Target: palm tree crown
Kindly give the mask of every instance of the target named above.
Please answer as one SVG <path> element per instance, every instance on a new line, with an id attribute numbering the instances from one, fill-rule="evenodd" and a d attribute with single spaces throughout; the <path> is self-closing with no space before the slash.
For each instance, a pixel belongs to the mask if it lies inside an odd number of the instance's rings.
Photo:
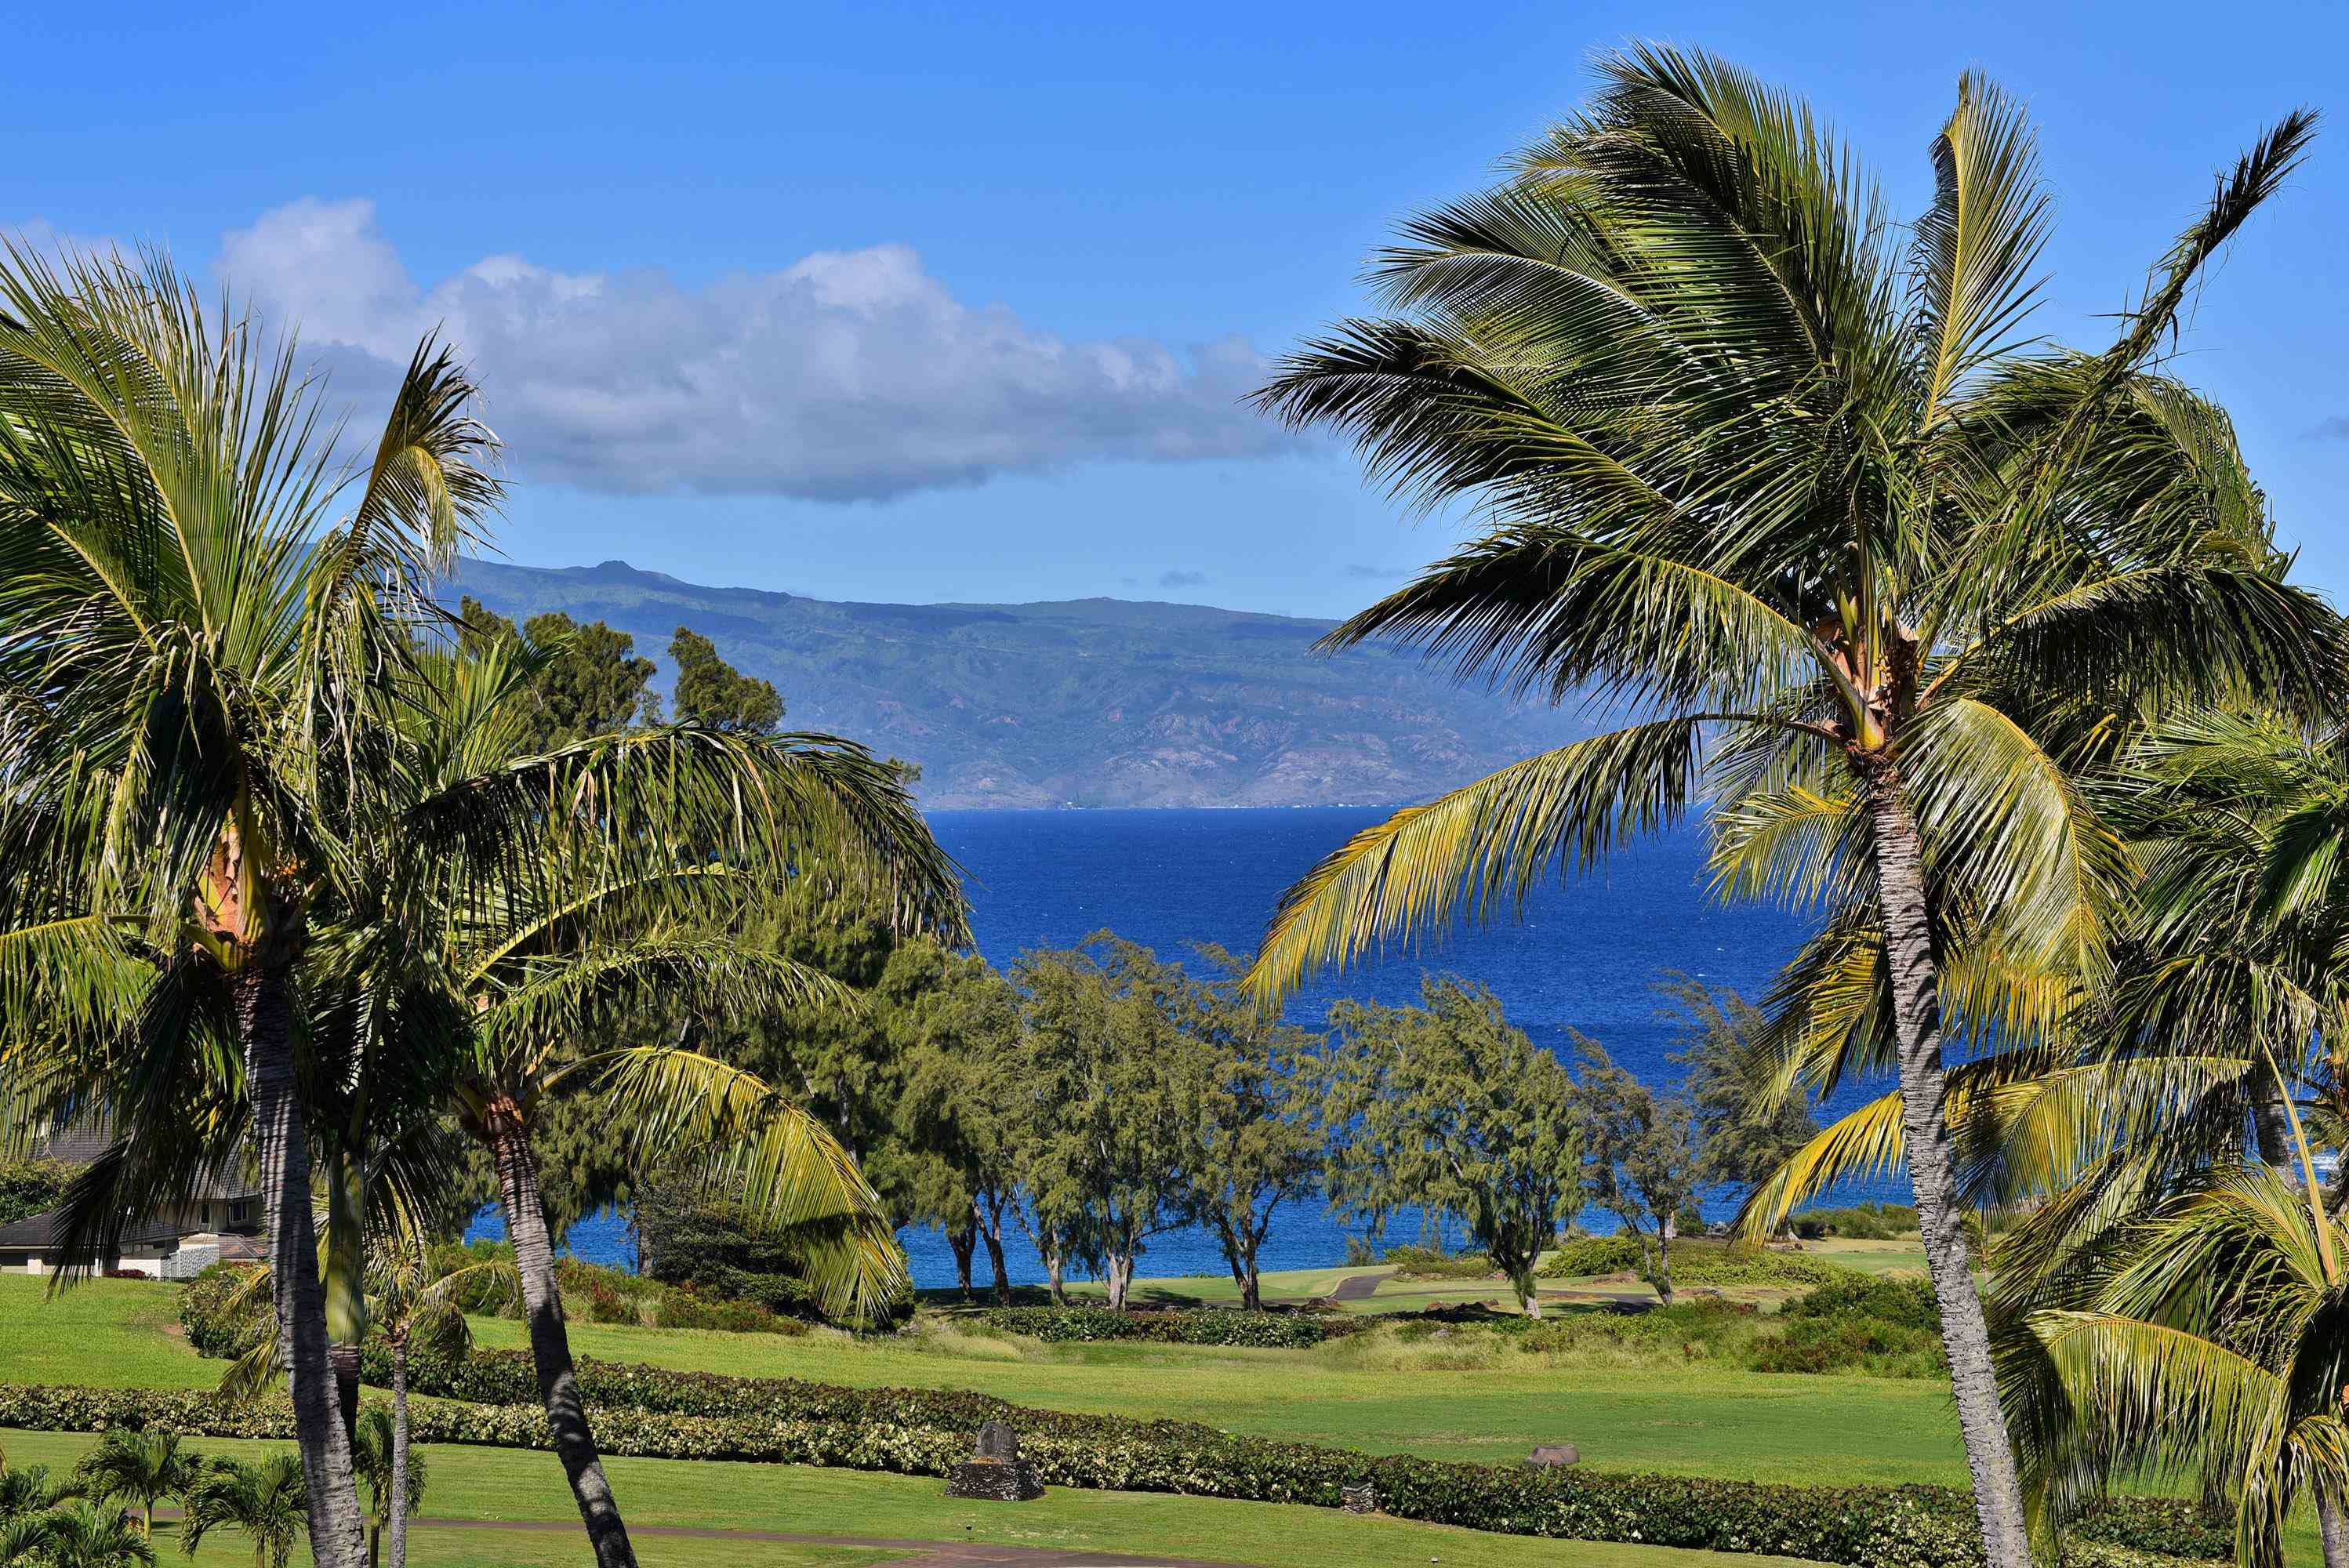
<path id="1" fill-rule="evenodd" d="M 2312 125 L 2294 114 L 2257 143 L 2161 262 L 2116 342 L 2098 354 L 2051 350 L 2024 335 L 2050 211 L 2027 122 L 2003 93 L 1971 75 L 1932 152 L 1937 196 L 1904 246 L 1852 154 L 1797 101 L 1707 56 L 1645 46 L 1604 61 L 1591 105 L 1518 156 L 1506 184 L 1410 221 L 1372 275 L 1399 315 L 1349 323 L 1285 360 L 1259 400 L 1283 418 L 1349 432 L 1373 470 L 1425 505 L 1471 500 L 1490 521 L 1483 535 L 1330 634 L 1330 646 L 1397 636 L 1516 691 L 1589 698 L 1634 723 L 1522 762 L 1359 834 L 1288 892 L 1249 979 L 1271 1001 L 1316 966 L 1520 900 L 1548 870 L 1593 864 L 1626 836 L 1672 824 L 1710 791 L 1715 872 L 1724 892 L 1785 896 L 1822 909 L 1822 927 L 1779 987 L 1783 1076 L 1828 1087 L 1852 1068 L 1898 1068 L 1900 1119 L 1942 1315 L 1990 1563 L 2027 1563 L 2023 1506 L 1963 1243 L 1943 1104 L 1942 1012 L 2018 1044 L 2108 966 L 2109 927 L 2129 874 L 2118 841 L 2082 793 L 2081 776 L 2144 717 L 2178 701 L 2251 693 L 2305 714 L 2336 689 L 2343 638 L 2320 599 L 2284 582 L 2262 497 L 2244 473 L 2226 417 L 2157 366 L 2199 268 L 2292 170 Z"/>

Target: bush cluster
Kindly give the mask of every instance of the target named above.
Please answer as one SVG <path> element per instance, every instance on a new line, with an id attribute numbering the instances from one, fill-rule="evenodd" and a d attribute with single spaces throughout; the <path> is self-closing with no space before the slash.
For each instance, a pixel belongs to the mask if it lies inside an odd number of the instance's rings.
<path id="1" fill-rule="evenodd" d="M 270 1327 L 274 1311 L 267 1296 L 254 1302 L 242 1313 L 232 1311 L 230 1297 L 248 1278 L 248 1271 L 234 1264 L 213 1264 L 184 1284 L 179 1296 L 178 1318 L 191 1346 L 202 1357 L 227 1359 L 243 1355 Z"/>
<path id="2" fill-rule="evenodd" d="M 43 1160 L 0 1161 L 0 1224 L 10 1223 L 55 1207 L 78 1168 L 60 1161 Z"/>
<path id="3" fill-rule="evenodd" d="M 1681 1477 L 1489 1467 L 1234 1436 L 1194 1424 L 1021 1409 L 984 1396 L 939 1391 L 833 1389 L 780 1380 L 729 1379 L 640 1368 L 611 1368 L 649 1398 L 664 1388 L 757 1384 L 777 1398 L 765 1415 L 713 1417 L 602 1403 L 590 1385 L 599 1446 L 612 1455 L 802 1463 L 939 1476 L 968 1458 L 973 1429 L 986 1418 L 1009 1419 L 1048 1484 L 1157 1491 L 1335 1507 L 1342 1486 L 1369 1481 L 1390 1515 L 1505 1533 L 1792 1556 L 1857 1568 L 1961 1568 L 1982 1561 L 1970 1500 L 1952 1488 L 1769 1486 Z M 0 1387 L 0 1427 L 83 1431 L 155 1426 L 214 1437 L 282 1439 L 292 1435 L 291 1409 L 282 1396 L 238 1407 L 188 1391 Z M 2116 1500 L 2081 1522 L 2069 1560 L 2094 1568 L 2150 1568 L 2154 1553 L 2205 1555 L 2225 1523 L 2183 1505 Z M 544 1414 L 535 1406 L 426 1402 L 410 1411 L 417 1440 L 543 1449 L 552 1446 Z M 740 1392 L 727 1401 L 747 1407 L 762 1399 Z"/>
<path id="4" fill-rule="evenodd" d="M 1380 1262 L 1394 1268 L 1397 1279 L 1420 1280 L 1485 1279 L 1496 1273 L 1496 1266 L 1486 1252 L 1452 1253 L 1436 1247 L 1403 1244 L 1385 1248 Z"/>
<path id="5" fill-rule="evenodd" d="M 1807 1240 L 1832 1237 L 1864 1240 L 1893 1240 L 1919 1230 L 1918 1211 L 1910 1205 L 1868 1202 L 1845 1208 L 1815 1210 L 1795 1214 L 1788 1221 L 1796 1235 Z"/>
<path id="6" fill-rule="evenodd" d="M 1080 1342 L 1128 1339 L 1200 1345 L 1301 1348 L 1364 1328 L 1368 1320 L 1340 1315 L 1322 1316 L 1298 1313 L 1252 1313 L 1218 1309 L 1116 1313 L 1104 1308 L 1034 1306 L 988 1309 L 980 1315 L 982 1320 L 999 1329 L 1051 1342 Z"/>
<path id="7" fill-rule="evenodd" d="M 1552 1253 L 1538 1273 L 1541 1278 L 1587 1277 L 1636 1271 L 1642 1263 L 1642 1248 L 1637 1238 L 1626 1234 L 1578 1237 L 1568 1240 Z"/>
<path id="8" fill-rule="evenodd" d="M 1675 1286 L 1744 1284 L 1785 1285 L 1825 1283 L 1855 1273 L 1827 1260 L 1690 1234 L 1675 1239 L 1670 1254 Z M 1539 1277 L 1553 1279 L 1638 1272 L 1643 1262 L 1640 1239 L 1627 1234 L 1572 1238 L 1548 1255 Z"/>

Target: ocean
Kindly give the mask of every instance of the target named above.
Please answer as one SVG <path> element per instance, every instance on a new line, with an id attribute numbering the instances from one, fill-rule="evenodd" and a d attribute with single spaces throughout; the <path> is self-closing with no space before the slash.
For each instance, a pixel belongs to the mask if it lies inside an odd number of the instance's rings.
<path id="1" fill-rule="evenodd" d="M 1323 979 L 1291 1000 L 1290 1017 L 1317 1023 L 1340 995 L 1392 1003 L 1414 1001 L 1425 973 L 1453 972 L 1488 986 L 1533 1040 L 1567 1055 L 1568 1027 L 1598 1039 L 1621 1065 L 1653 1085 L 1672 1078 L 1673 1023 L 1660 1016 L 1652 982 L 1675 968 L 1756 1001 L 1806 934 L 1802 918 L 1772 906 L 1719 903 L 1707 894 L 1702 834 L 1692 827 L 1627 846 L 1602 872 L 1537 890 L 1522 919 L 1454 930 L 1438 944 Z M 1253 949 L 1281 892 L 1325 854 L 1387 813 L 1379 808 L 1223 810 L 949 811 L 931 817 L 938 841 L 968 872 L 976 940 L 986 957 L 1001 965 L 1029 948 L 1069 945 L 1104 927 L 1172 956 L 1210 942 L 1239 953 Z M 1344 1224 L 1317 1201 L 1289 1205 L 1278 1215 L 1259 1261 L 1268 1270 L 1334 1264 L 1363 1226 Z M 1137 1270 L 1143 1276 L 1224 1273 L 1220 1253 L 1206 1232 L 1178 1229 L 1153 1239 Z M 635 1254 L 625 1216 L 603 1213 L 573 1229 L 570 1248 L 592 1261 L 632 1267 Z M 912 1226 L 901 1233 L 917 1285 L 951 1284 L 953 1259 L 935 1229 Z M 1022 1237 L 1008 1248 L 1015 1282 L 1040 1283 L 1044 1270 Z M 1387 1240 L 1420 1240 L 1423 1220 L 1405 1214 L 1389 1224 Z M 1726 1217 L 1738 1195 L 1723 1191 L 1704 1204 L 1709 1217 Z M 470 1234 L 502 1234 L 495 1211 L 485 1211 Z M 1847 1194 L 1905 1199 L 1905 1181 Z M 1585 1223 L 1611 1230 L 1612 1221 L 1593 1212 Z"/>

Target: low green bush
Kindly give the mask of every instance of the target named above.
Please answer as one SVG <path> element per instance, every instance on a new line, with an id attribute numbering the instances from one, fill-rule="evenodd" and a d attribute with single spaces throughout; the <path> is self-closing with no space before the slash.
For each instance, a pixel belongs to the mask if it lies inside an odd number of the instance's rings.
<path id="1" fill-rule="evenodd" d="M 60 1161 L 46 1160 L 0 1161 L 0 1224 L 10 1223 L 55 1207 L 78 1168 Z"/>
<path id="2" fill-rule="evenodd" d="M 1482 1252 L 1452 1253 L 1438 1248 L 1402 1243 L 1383 1250 L 1380 1262 L 1395 1269 L 1395 1278 L 1413 1280 L 1480 1279 L 1491 1276 L 1497 1269 L 1488 1253 Z"/>
<path id="3" fill-rule="evenodd" d="M 1009 1421 L 1046 1483 L 1336 1507 L 1343 1486 L 1370 1482 L 1382 1511 L 1399 1517 L 1520 1535 L 1782 1555 L 1858 1568 L 1965 1568 L 1982 1562 L 1971 1503 L 1964 1492 L 1941 1487 L 1796 1487 L 1572 1470 L 1534 1470 L 1360 1452 L 1222 1433 L 1201 1425 L 1023 1409 L 984 1396 L 934 1391 L 826 1389 L 799 1384 L 798 1414 L 712 1418 L 636 1408 L 595 1408 L 597 1444 L 609 1455 L 800 1463 L 940 1476 L 968 1458 L 973 1429 L 986 1418 Z M 241 1406 L 183 1391 L 0 1386 L 0 1427 L 81 1431 L 161 1427 L 194 1435 L 283 1439 L 293 1434 L 291 1408 L 282 1396 Z M 2074 1532 L 2070 1561 L 2095 1568 L 2151 1568 L 2154 1553 L 2209 1556 L 2209 1542 L 2225 1539 L 2226 1521 L 2184 1505 L 2116 1500 L 2087 1517 Z M 544 1449 L 553 1446 L 543 1411 L 536 1407 L 427 1401 L 410 1409 L 417 1441 Z M 783 1382 L 710 1378 L 629 1368 L 647 1382 Z"/>
<path id="4" fill-rule="evenodd" d="M 723 1298 L 705 1298 L 688 1286 L 662 1290 L 655 1307 L 655 1322 L 659 1327 L 720 1330 L 735 1332 L 802 1335 L 808 1332 L 808 1325 L 800 1319 L 780 1315 L 754 1301 Z"/>
<path id="5" fill-rule="evenodd" d="M 1641 1265 L 1642 1251 L 1639 1239 L 1627 1234 L 1580 1237 L 1568 1241 L 1553 1252 L 1539 1271 L 1539 1277 L 1549 1279 L 1593 1276 L 1636 1271 Z"/>
<path id="6" fill-rule="evenodd" d="M 1780 1285 L 1816 1284 L 1856 1273 L 1826 1259 L 1692 1234 L 1674 1239 L 1670 1255 L 1674 1286 L 1744 1284 Z M 1637 1236 L 1621 1234 L 1578 1238 L 1567 1242 L 1549 1254 L 1539 1274 L 1547 1279 L 1597 1276 L 1638 1272 L 1642 1266 L 1642 1246 Z"/>
<path id="7" fill-rule="evenodd" d="M 191 1346 L 202 1357 L 227 1359 L 243 1355 L 272 1326 L 274 1308 L 266 1295 L 250 1304 L 243 1313 L 232 1311 L 230 1298 L 250 1277 L 250 1270 L 230 1264 L 213 1264 L 186 1283 L 180 1294 L 177 1315 Z"/>
<path id="8" fill-rule="evenodd" d="M 1366 1320 L 1338 1315 L 1323 1316 L 1292 1313 L 1249 1313 L 1227 1309 L 1177 1310 L 1118 1313 L 1104 1308 L 1034 1306 L 988 1309 L 980 1319 L 999 1329 L 1051 1342 L 1081 1342 L 1134 1339 L 1173 1343 L 1288 1348 L 1306 1347 L 1367 1326 Z"/>
<path id="9" fill-rule="evenodd" d="M 1805 1239 L 1837 1238 L 1865 1240 L 1892 1240 L 1917 1232 L 1919 1225 L 1918 1211 L 1910 1205 L 1868 1202 L 1848 1207 L 1810 1210 L 1794 1214 L 1788 1221 L 1795 1234 Z"/>

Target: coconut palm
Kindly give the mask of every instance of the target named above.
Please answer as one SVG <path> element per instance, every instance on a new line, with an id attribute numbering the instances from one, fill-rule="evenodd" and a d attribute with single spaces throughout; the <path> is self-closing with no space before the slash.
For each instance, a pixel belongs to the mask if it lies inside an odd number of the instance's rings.
<path id="1" fill-rule="evenodd" d="M 307 1519 L 303 1470 L 298 1456 L 280 1453 L 251 1464 L 218 1458 L 188 1494 L 181 1535 L 182 1551 L 193 1556 L 206 1534 L 220 1529 L 234 1529 L 253 1548 L 254 1568 L 285 1568 Z"/>
<path id="2" fill-rule="evenodd" d="M 150 1530 L 145 1529 L 125 1511 L 82 1501 L 50 1514 L 47 1542 L 39 1559 L 48 1568 L 133 1568 L 156 1563 Z"/>
<path id="3" fill-rule="evenodd" d="M 77 1487 L 87 1496 L 100 1501 L 121 1498 L 140 1504 L 142 1532 L 151 1537 L 155 1504 L 160 1501 L 182 1496 L 200 1476 L 202 1461 L 197 1454 L 182 1447 L 179 1433 L 159 1429 L 133 1431 L 119 1429 L 108 1432 L 98 1447 L 81 1459 L 75 1470 Z"/>
<path id="4" fill-rule="evenodd" d="M 368 1539 L 369 1568 L 378 1568 L 387 1527 L 390 1537 L 389 1568 L 405 1568 L 406 1520 L 419 1510 L 427 1478 L 427 1461 L 409 1443 L 404 1416 L 379 1405 L 370 1405 L 363 1410 L 357 1429 L 357 1460 L 360 1475 L 368 1491 L 369 1534 Z"/>
<path id="5" fill-rule="evenodd" d="M 408 645 L 401 623 L 498 491 L 483 467 L 494 440 L 468 413 L 473 389 L 450 354 L 427 341 L 410 362 L 373 450 L 354 467 L 338 462 L 313 387 L 297 378 L 290 342 L 271 352 L 250 323 L 227 312 L 216 319 L 165 261 L 88 257 L 54 264 L 11 244 L 0 269 L 0 770 L 10 785 L 0 805 L 0 985 L 46 1033 L 135 1036 L 135 1018 L 202 1018 L 184 1037 L 227 1059 L 215 1076 L 242 1078 L 246 1110 L 181 1131 L 181 1138 L 253 1132 L 301 1446 L 311 1469 L 312 1546 L 323 1568 L 356 1568 L 361 1535 L 347 1439 L 335 1418 L 319 1280 L 310 1260 L 309 1154 L 294 973 L 315 903 L 332 892 L 348 800 L 370 758 L 369 688 Z M 125 962 L 142 956 L 153 984 L 126 995 Z"/>
<path id="6" fill-rule="evenodd" d="M 2349 1243 L 2349 1227 L 2307 1203 L 2303 1182 L 2271 1168 L 2221 1171 L 2203 1188 L 2166 1202 L 2131 1233 L 2132 1244 L 2079 1307 L 2036 1310 L 2024 1322 L 2044 1357 L 2045 1384 L 2072 1412 L 2064 1443 L 2025 1451 L 2037 1483 L 2055 1493 L 2100 1490 L 2113 1474 L 2182 1474 L 2199 1480 L 2209 1501 L 2235 1513 L 2237 1560 L 2247 1568 L 2282 1568 L 2286 1518 L 2297 1501 L 2317 1495 L 2337 1503 L 2349 1488 L 2349 1426 L 2344 1423 L 2340 1391 L 2349 1384 L 2349 1295 L 2335 1259 Z"/>
<path id="7" fill-rule="evenodd" d="M 1249 979 L 1266 1000 L 1388 938 L 1497 912 L 1550 869 L 1592 865 L 1625 837 L 1678 822 L 1706 792 L 1722 891 L 1788 896 L 1824 913 L 1780 996 L 1788 1060 L 1823 1088 L 1857 1068 L 1892 1068 L 1988 1559 L 1994 1568 L 2028 1562 L 2023 1508 L 1965 1246 L 1944 1109 L 1944 1032 L 1993 1027 L 2012 1044 L 2106 969 L 2107 926 L 2128 868 L 2078 784 L 2129 723 L 2170 703 L 2248 689 L 2303 712 L 2321 701 L 2342 656 L 2333 619 L 2316 597 L 2287 583 L 2223 416 L 2156 367 L 2199 270 L 2295 165 L 2312 122 L 2295 114 L 2259 140 L 2162 261 L 2113 346 L 2097 354 L 2044 350 L 2023 336 L 2049 213 L 2027 122 L 2003 93 L 1971 75 L 1932 152 L 1938 191 L 1903 254 L 1871 183 L 1805 106 L 1710 57 L 1645 46 L 1606 60 L 1589 107 L 1520 155 L 1506 184 L 1411 221 L 1373 274 L 1400 315 L 1349 324 L 1284 361 L 1259 400 L 1289 421 L 1349 432 L 1374 471 L 1424 503 L 1480 506 L 1490 531 L 1330 634 L 1330 646 L 1402 638 L 1477 675 L 1558 701 L 1582 693 L 1638 722 L 1522 762 L 1357 835 L 1285 896 Z"/>

